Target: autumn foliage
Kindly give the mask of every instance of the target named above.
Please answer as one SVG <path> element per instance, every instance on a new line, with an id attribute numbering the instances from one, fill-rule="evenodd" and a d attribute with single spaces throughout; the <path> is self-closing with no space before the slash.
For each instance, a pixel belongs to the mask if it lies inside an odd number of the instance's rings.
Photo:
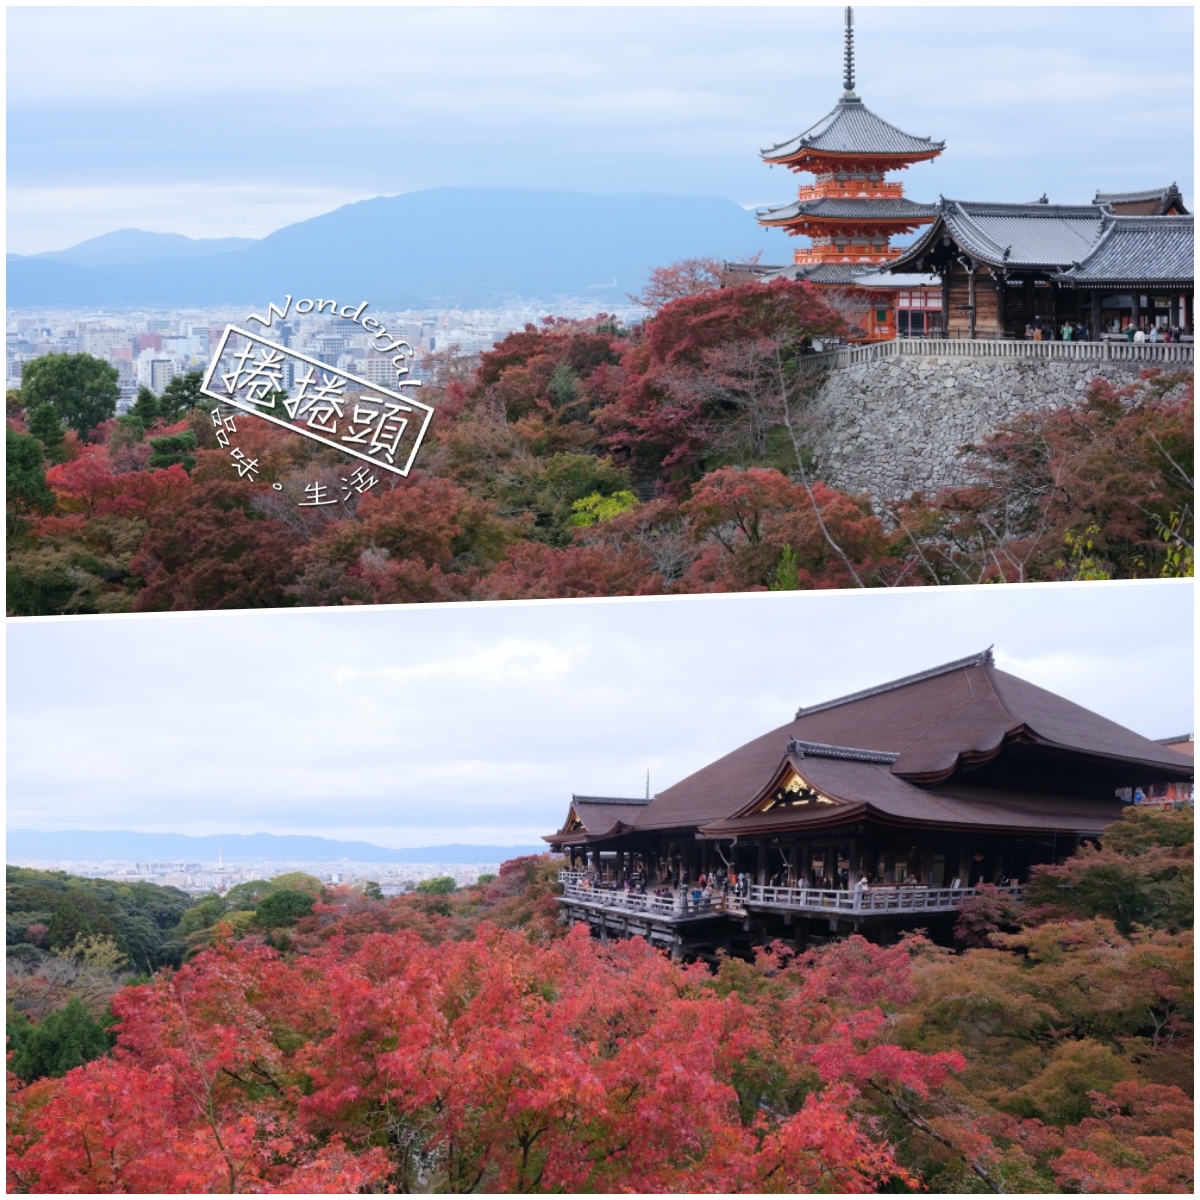
<path id="1" fill-rule="evenodd" d="M 750 1192 L 987 1191 L 1183 1192 L 1192 1190 L 1192 932 L 1140 925 L 1123 934 L 1105 917 L 1008 914 L 1014 929 L 960 952 L 911 934 L 886 947 L 853 936 L 801 953 L 763 946 L 751 961 L 677 964 L 639 939 L 603 943 L 557 923 L 551 858 L 508 862 L 496 880 L 465 889 L 383 900 L 344 887 L 328 893 L 283 937 L 222 921 L 189 962 L 115 994 L 116 1046 L 110 1055 L 26 1086 L 9 1075 L 8 1189 L 39 1192 L 530 1191 Z M 1133 861 L 1179 839 L 1167 820 L 1152 816 L 1118 832 L 1116 842 Z"/>
<path id="2" fill-rule="evenodd" d="M 811 403 L 822 375 L 804 369 L 815 340 L 845 334 L 844 321 L 807 283 L 719 283 L 720 265 L 696 261 L 656 272 L 647 321 L 630 331 L 609 318 L 526 326 L 474 361 L 441 351 L 431 358 L 435 419 L 411 477 L 386 477 L 364 494 L 338 488 L 345 461 L 330 449 L 262 421 L 238 417 L 237 442 L 259 466 L 256 478 L 240 478 L 201 407 L 171 417 L 106 419 L 83 439 L 54 427 L 45 446 L 25 430 L 38 425 L 17 394 L 9 398 L 8 607 L 13 615 L 468 600 L 1190 575 L 1192 568 L 1193 380 L 1152 371 L 1123 389 L 1098 381 L 1076 406 L 1018 416 L 978 446 L 963 448 L 973 483 L 892 503 L 841 492 L 821 478 L 820 425 Z M 334 502 L 311 504 L 313 487 Z"/>

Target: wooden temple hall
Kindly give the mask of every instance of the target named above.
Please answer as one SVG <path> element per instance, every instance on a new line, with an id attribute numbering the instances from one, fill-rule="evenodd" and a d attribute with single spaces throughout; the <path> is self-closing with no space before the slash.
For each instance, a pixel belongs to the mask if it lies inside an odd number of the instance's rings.
<path id="1" fill-rule="evenodd" d="M 569 922 L 587 921 L 604 936 L 640 935 L 682 954 L 704 954 L 780 937 L 797 941 L 856 929 L 886 941 L 900 928 L 920 926 L 948 933 L 958 906 L 981 882 L 1019 890 L 1034 865 L 1059 861 L 1120 818 L 1129 796 L 1171 785 L 1190 797 L 1194 762 L 1189 752 L 1151 740 L 996 667 L 991 650 L 797 711 L 794 719 L 742 746 L 650 799 L 574 796 L 561 829 L 544 839 L 567 857 L 560 903 Z"/>
<path id="2" fill-rule="evenodd" d="M 853 9 L 846 8 L 844 92 L 832 111 L 798 136 L 761 150 L 763 162 L 814 176 L 791 203 L 759 210 L 758 223 L 807 240 L 789 265 L 727 264 L 731 277 L 804 280 L 825 291 L 849 319 L 852 341 L 915 337 L 1009 339 L 1060 336 L 1065 324 L 1089 340 L 1114 339 L 1153 329 L 1189 340 L 1194 331 L 1194 224 L 1176 184 L 1133 193 L 1099 192 L 1087 203 L 1051 204 L 1045 195 L 1031 203 L 939 199 L 935 204 L 908 200 L 902 184 L 888 175 L 941 156 L 945 142 L 907 133 L 873 113 L 855 91 Z M 893 237 L 920 234 L 907 246 L 892 245 Z"/>

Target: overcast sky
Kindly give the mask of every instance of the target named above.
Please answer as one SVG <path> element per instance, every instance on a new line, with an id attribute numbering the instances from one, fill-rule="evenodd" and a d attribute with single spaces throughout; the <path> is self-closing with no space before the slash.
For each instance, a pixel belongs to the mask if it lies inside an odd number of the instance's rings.
<path id="1" fill-rule="evenodd" d="M 394 846 L 529 843 L 561 826 L 571 793 L 640 796 L 650 769 L 652 792 L 661 790 L 741 744 L 790 720 L 797 709 L 995 646 L 996 665 L 1154 738 L 1182 733 L 1193 726 L 1193 583 L 1167 582 L 767 594 L 618 601 L 583 601 L 9 620 L 8 624 L 8 827 L 127 829 L 203 834 L 229 832 L 311 833 Z"/>
<path id="2" fill-rule="evenodd" d="M 22 254 L 61 248 L 112 229 L 133 227 L 198 236 L 258 236 L 349 201 L 441 185 L 486 185 L 612 192 L 719 194 L 748 205 L 792 199 L 797 178 L 760 163 L 758 149 L 796 135 L 829 111 L 841 92 L 841 8 L 804 6 L 671 8 L 11 7 L 7 10 L 8 250 Z M 911 133 L 947 141 L 943 158 L 905 173 L 910 196 L 971 199 L 1087 201 L 1095 192 L 1179 183 L 1191 205 L 1193 161 L 1193 12 L 1191 7 L 896 7 L 858 9 L 858 92 L 877 113 Z M 766 240 L 781 254 L 787 239 L 773 230 Z"/>

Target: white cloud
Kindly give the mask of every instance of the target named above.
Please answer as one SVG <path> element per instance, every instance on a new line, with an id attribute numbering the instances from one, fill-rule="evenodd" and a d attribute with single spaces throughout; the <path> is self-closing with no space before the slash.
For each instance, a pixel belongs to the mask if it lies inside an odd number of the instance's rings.
<path id="1" fill-rule="evenodd" d="M 792 136 L 827 112 L 840 92 L 840 12 L 825 7 L 197 8 L 15 8 L 8 18 L 8 155 L 10 248 L 27 253 L 102 232 L 86 189 L 114 188 L 107 226 L 246 236 L 310 214 L 317 192 L 352 199 L 446 184 L 763 196 L 777 203 L 792 196 L 796 178 L 759 162 L 758 147 Z M 1192 170 L 1192 10 L 1187 8 L 900 6 L 863 9 L 857 24 L 859 91 L 879 114 L 910 131 L 947 140 L 943 159 L 905 173 L 913 196 L 1088 199 L 1096 187 L 1146 186 L 1176 179 L 1190 197 Z M 76 223 L 43 220 L 35 196 L 77 194 Z"/>
<path id="2" fill-rule="evenodd" d="M 640 795 L 648 767 L 656 792 L 751 738 L 788 721 L 798 705 L 828 699 L 995 645 L 998 665 L 1152 737 L 1178 733 L 1192 724 L 1192 584 L 1154 583 L 775 594 L 643 600 L 22 620 L 8 622 L 9 826 L 171 829 L 182 832 L 310 832 L 409 846 L 445 842 L 527 843 L 558 826 L 570 793 Z"/>

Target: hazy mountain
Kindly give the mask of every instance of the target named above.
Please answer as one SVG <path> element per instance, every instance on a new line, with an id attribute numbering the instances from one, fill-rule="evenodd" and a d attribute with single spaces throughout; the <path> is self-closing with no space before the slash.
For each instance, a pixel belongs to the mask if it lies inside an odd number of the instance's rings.
<path id="1" fill-rule="evenodd" d="M 220 849 L 226 862 L 253 860 L 290 861 L 337 861 L 466 863 L 499 862 L 522 855 L 545 852 L 546 846 L 504 846 L 456 844 L 415 849 L 390 849 L 365 842 L 343 841 L 303 835 L 227 834 L 199 837 L 181 834 L 75 830 L 47 831 L 17 829 L 6 831 L 6 861 L 15 864 L 32 860 L 90 860 L 215 862 Z"/>
<path id="2" fill-rule="evenodd" d="M 59 262 L 85 268 L 140 265 L 149 263 L 208 256 L 241 251 L 255 244 L 256 239 L 235 237 L 194 239 L 178 234 L 152 232 L 135 229 L 123 229 L 101 235 L 60 251 L 51 251 L 29 256 L 10 254 L 6 256 L 8 262 L 33 260 Z"/>
<path id="3" fill-rule="evenodd" d="M 376 307 L 487 306 L 515 298 L 549 301 L 566 296 L 595 297 L 597 310 L 639 290 L 650 268 L 686 257 L 745 258 L 767 243 L 752 214 L 728 199 L 711 196 L 614 195 L 488 188 L 439 188 L 358 202 L 282 229 L 238 251 L 91 266 L 57 256 L 13 257 L 7 263 L 9 307 L 166 307 L 225 304 L 262 304 L 285 295 L 335 297 L 342 303 L 370 300 Z"/>

